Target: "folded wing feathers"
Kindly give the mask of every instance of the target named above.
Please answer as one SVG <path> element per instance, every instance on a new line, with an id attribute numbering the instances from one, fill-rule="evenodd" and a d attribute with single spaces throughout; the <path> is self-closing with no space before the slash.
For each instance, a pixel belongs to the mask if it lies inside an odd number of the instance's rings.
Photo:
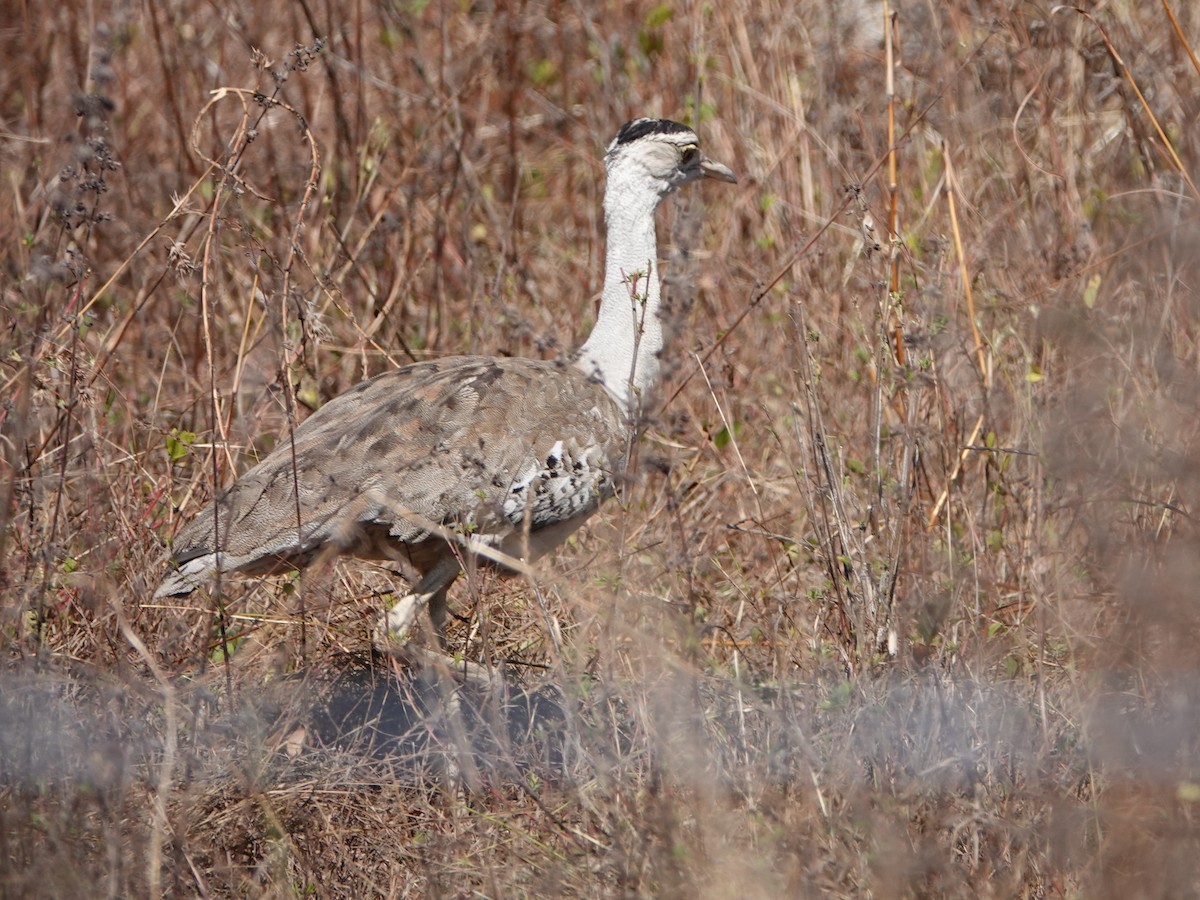
<path id="1" fill-rule="evenodd" d="M 369 558 L 387 558 L 419 548 L 431 535 L 430 523 L 499 539 L 528 523 L 535 530 L 589 514 L 614 488 L 614 474 L 623 467 L 628 434 L 624 416 L 603 387 L 569 365 L 555 361 L 461 357 L 409 366 L 371 379 L 330 401 L 295 430 L 293 444 L 285 438 L 274 451 L 216 498 L 221 570 L 264 574 L 298 566 L 326 548 Z M 212 506 L 183 528 L 175 540 L 175 566 L 161 582 L 157 596 L 189 592 L 216 572 L 218 559 Z M 300 512 L 299 528 L 296 513 L 297 477 Z"/>

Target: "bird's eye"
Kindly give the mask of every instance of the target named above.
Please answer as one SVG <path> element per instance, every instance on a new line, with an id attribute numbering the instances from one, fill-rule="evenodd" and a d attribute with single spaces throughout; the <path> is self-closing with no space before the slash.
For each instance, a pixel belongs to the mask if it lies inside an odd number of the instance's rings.
<path id="1" fill-rule="evenodd" d="M 681 163 L 685 166 L 690 166 L 696 163 L 699 158 L 699 149 L 694 145 L 690 145 L 681 149 Z"/>

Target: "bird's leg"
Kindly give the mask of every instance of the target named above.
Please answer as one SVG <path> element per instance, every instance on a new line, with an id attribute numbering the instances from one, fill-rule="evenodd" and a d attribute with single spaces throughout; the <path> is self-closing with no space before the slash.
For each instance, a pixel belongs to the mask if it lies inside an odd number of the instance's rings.
<path id="1" fill-rule="evenodd" d="M 448 616 L 447 594 L 449 585 L 447 584 L 430 597 L 428 605 L 429 614 L 439 646 L 444 650 L 446 646 L 445 626 Z"/>
<path id="2" fill-rule="evenodd" d="M 444 641 L 444 627 L 447 613 L 446 596 L 448 588 L 460 572 L 459 559 L 451 553 L 439 560 L 410 593 L 400 599 L 384 616 L 380 624 L 381 642 L 385 647 L 388 643 L 404 644 L 422 608 L 429 607 L 430 616 L 440 643 Z"/>

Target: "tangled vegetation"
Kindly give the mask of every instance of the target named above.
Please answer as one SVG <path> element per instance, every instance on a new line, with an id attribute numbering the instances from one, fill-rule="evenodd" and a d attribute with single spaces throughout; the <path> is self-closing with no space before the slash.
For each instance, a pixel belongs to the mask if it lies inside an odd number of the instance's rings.
<path id="1" fill-rule="evenodd" d="M 1200 894 L 1200 538 L 1195 525 L 1200 487 L 1199 7 L 1173 2 L 752 3 L 646 2 L 130 3 L 67 1 L 15 10 L 0 32 L 0 648 L 0 896 L 817 896 L 1174 897 Z M 151 599 L 173 533 L 308 412 L 363 378 L 408 361 L 462 352 L 555 357 L 588 334 L 603 271 L 602 149 L 621 123 L 644 113 L 685 120 L 741 178 L 738 187 L 676 196 L 659 221 L 675 345 L 631 483 L 531 579 L 471 571 L 453 590 L 449 645 L 472 673 L 412 669 L 373 653 L 371 629 L 399 583 L 384 567 L 344 561 L 294 577 L 227 583 L 220 595 L 170 604 Z"/>

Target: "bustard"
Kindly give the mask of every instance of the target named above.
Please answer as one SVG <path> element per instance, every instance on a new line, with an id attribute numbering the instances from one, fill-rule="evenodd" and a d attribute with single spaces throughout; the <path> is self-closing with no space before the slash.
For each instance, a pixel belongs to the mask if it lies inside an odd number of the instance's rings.
<path id="1" fill-rule="evenodd" d="M 388 631 L 405 632 L 425 605 L 440 639 L 443 635 L 447 589 L 458 575 L 462 558 L 532 560 L 563 541 L 612 493 L 623 469 L 638 415 L 656 383 L 663 344 L 655 221 L 659 202 L 679 186 L 705 177 L 735 183 L 732 170 L 703 156 L 694 130 L 670 120 L 644 118 L 625 123 L 607 149 L 604 206 L 607 234 L 605 281 L 597 321 L 588 339 L 571 357 L 554 361 L 467 356 L 415 363 L 365 381 L 320 407 L 271 453 L 227 488 L 177 535 L 169 567 L 154 596 L 187 595 L 217 573 L 272 574 L 303 567 L 317 558 L 340 553 L 406 565 L 417 585 L 388 615 Z"/>

